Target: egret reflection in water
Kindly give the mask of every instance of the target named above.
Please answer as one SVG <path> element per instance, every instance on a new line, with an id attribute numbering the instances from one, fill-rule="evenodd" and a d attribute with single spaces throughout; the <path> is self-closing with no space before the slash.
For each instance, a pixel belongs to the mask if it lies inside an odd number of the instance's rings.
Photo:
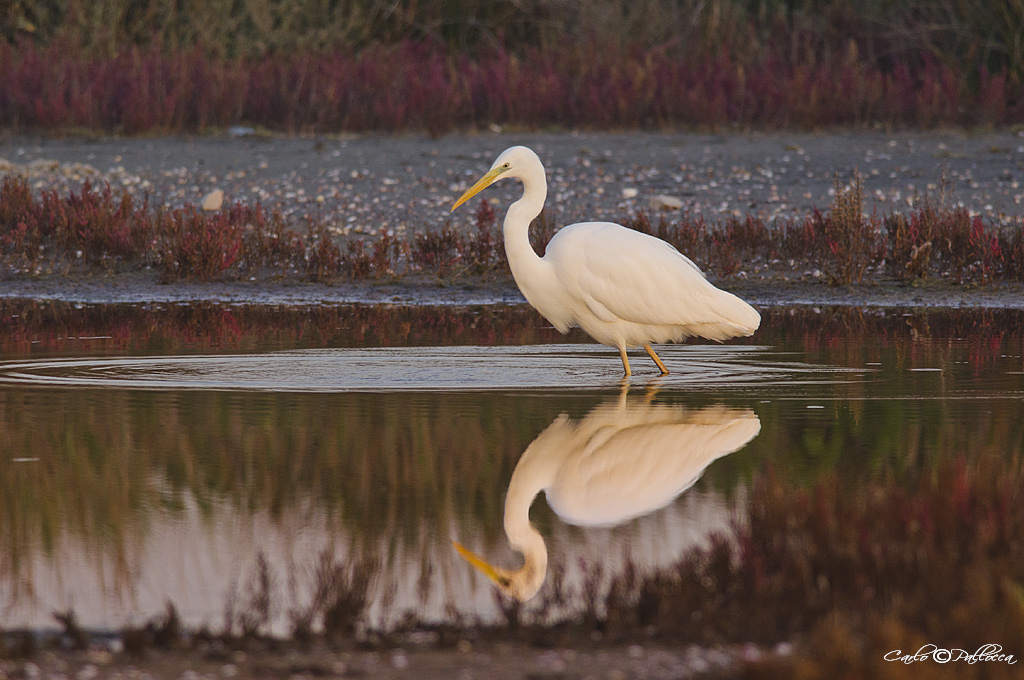
<path id="1" fill-rule="evenodd" d="M 611 526 L 652 512 L 663 507 L 693 485 L 712 462 L 743 447 L 760 432 L 760 421 L 754 411 L 717 406 L 698 409 L 650 404 L 650 400 L 627 402 L 625 390 L 616 401 L 598 405 L 579 421 L 562 414 L 529 445 L 515 467 L 507 491 L 504 512 L 504 529 L 511 547 L 523 555 L 523 566 L 513 570 L 493 565 L 456 542 L 455 547 L 466 560 L 493 581 L 502 592 L 519 600 L 528 600 L 539 591 L 546 577 L 548 555 L 544 538 L 528 518 L 533 499 L 543 490 L 550 506 L 563 521 L 580 526 Z"/>

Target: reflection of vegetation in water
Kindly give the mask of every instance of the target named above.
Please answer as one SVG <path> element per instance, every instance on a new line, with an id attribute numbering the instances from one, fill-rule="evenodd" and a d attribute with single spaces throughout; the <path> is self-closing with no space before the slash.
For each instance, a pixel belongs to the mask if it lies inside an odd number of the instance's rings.
<path id="1" fill-rule="evenodd" d="M 406 395 L 282 395 L 251 393 L 179 393 L 103 391 L 87 394 L 57 390 L 0 391 L 0 453 L 11 474 L 0 475 L 0 525 L 4 534 L 4 571 L 17 573 L 19 556 L 33 545 L 53 549 L 53 539 L 64 531 L 101 544 L 123 559 L 127 539 L 144 534 L 153 512 L 178 512 L 187 496 L 209 513 L 220 499 L 249 512 L 297 510 L 310 501 L 367 544 L 388 534 L 413 543 L 424 525 L 443 536 L 454 521 L 473 516 L 472 533 L 482 526 L 495 533 L 501 525 L 501 495 L 521 451 L 563 410 L 583 414 L 593 398 L 541 399 L 503 395 L 442 395 L 420 403 Z M 707 472 L 706 482 L 728 490 L 770 461 L 783 476 L 804 485 L 838 468 L 846 479 L 863 478 L 880 466 L 902 472 L 929 468 L 937 461 L 965 451 L 1014 457 L 1024 450 L 1024 428 L 1010 413 L 1015 404 L 978 410 L 968 420 L 958 413 L 964 403 L 871 400 L 830 407 L 828 418 L 778 400 L 756 406 L 765 428 L 745 451 L 720 461 Z M 6 462 L 28 454 L 40 460 L 26 463 Z"/>
<path id="2" fill-rule="evenodd" d="M 552 341 L 565 338 L 544 323 L 536 312 L 526 305 L 444 306 L 354 305 L 274 306 L 195 303 L 156 305 L 76 305 L 72 303 L 0 300 L 0 315 L 3 331 L 0 335 L 0 355 L 7 359 L 42 353 L 95 354 L 99 353 L 170 354 L 197 351 L 262 351 L 299 348 L 403 346 L 452 344 L 510 345 Z"/>
<path id="3" fill-rule="evenodd" d="M 0 476 L 0 522 L 5 550 L 0 551 L 0 568 L 17 570 L 23 548 L 35 545 L 50 553 L 62 531 L 112 545 L 115 563 L 123 564 L 125 534 L 144 528 L 154 488 L 144 478 L 153 472 L 152 467 L 138 466 L 131 428 L 111 426 L 110 414 L 125 412 L 125 394 L 97 395 L 93 399 L 61 393 L 28 394 L 0 391 L 0 456 L 5 469 Z"/>
<path id="4" fill-rule="evenodd" d="M 1020 453 L 1010 459 L 986 454 L 946 459 L 921 474 L 895 475 L 887 464 L 875 478 L 848 482 L 831 473 L 809 487 L 797 486 L 771 471 L 756 475 L 731 539 L 718 538 L 654 573 L 640 574 L 631 564 L 610 576 L 610 586 L 599 589 L 600 562 L 578 592 L 564 584 L 564 566 L 555 564 L 551 586 L 530 606 L 502 599 L 503 620 L 483 628 L 459 619 L 437 627 L 411 617 L 378 638 L 386 644 L 402 644 L 405 634 L 436 627 L 439 640 L 483 639 L 518 640 L 546 646 L 655 641 L 670 645 L 796 644 L 791 653 L 769 654 L 748 663 L 747 677 L 833 677 L 837 668 L 852 669 L 850 677 L 875 677 L 884 655 L 896 649 L 914 651 L 924 644 L 973 651 L 994 641 L 1012 654 L 1024 646 L 1024 472 Z M 289 609 L 296 638 L 307 641 L 314 626 L 332 640 L 351 641 L 366 622 L 366 584 L 381 575 L 380 564 L 335 562 L 326 552 L 317 559 L 314 597 Z M 258 558 L 250 598 L 235 615 L 228 633 L 258 634 L 270 603 L 264 585 L 275 577 Z M 152 633 L 141 645 L 160 643 Z M 552 609 L 561 613 L 555 620 L 547 617 Z"/>
<path id="5" fill-rule="evenodd" d="M 425 305 L 317 305 L 305 306 L 227 305 L 217 303 L 84 305 L 57 301 L 0 300 L 0 356 L 7 359 L 44 353 L 94 354 L 98 353 L 169 354 L 196 351 L 254 351 L 322 347 L 359 347 L 460 344 L 507 345 L 586 340 L 580 333 L 563 336 L 553 329 L 528 305 L 433 306 Z M 891 348 L 901 360 L 911 360 L 920 354 L 941 351 L 939 346 L 908 342 L 912 340 L 963 338 L 971 344 L 967 359 L 979 370 L 1006 352 L 1017 353 L 1024 334 L 1024 314 L 1019 310 L 988 309 L 915 311 L 911 314 L 901 309 L 866 310 L 854 307 L 819 308 L 770 308 L 762 311 L 763 323 L 755 337 L 733 341 L 739 343 L 795 347 L 814 353 L 828 352 L 829 360 L 839 365 L 862 366 L 865 361 L 876 361 L 883 348 Z"/>
<path id="6" fill-rule="evenodd" d="M 500 520 L 500 503 L 491 490 L 501 487 L 526 442 L 550 420 L 547 411 L 522 398 L 511 409 L 501 397 L 444 395 L 419 404 L 402 395 L 318 395 L 198 392 L 176 394 L 119 391 L 5 390 L 0 393 L 0 458 L 13 473 L 0 475 L 0 523 L 8 569 L 17 570 L 20 553 L 40 542 L 49 550 L 55 537 L 65 531 L 122 551 L 127 538 L 144 529 L 153 512 L 177 512 L 189 496 L 207 513 L 220 499 L 248 512 L 269 511 L 272 515 L 302 507 L 308 499 L 367 542 L 419 526 L 447 527 L 458 499 L 476 516 Z M 37 462 L 9 463 L 30 454 Z"/>
<path id="7" fill-rule="evenodd" d="M 471 531 L 500 532 L 503 490 L 523 449 L 563 411 L 582 417 L 598 397 L 489 394 L 355 395 L 3 389 L 0 398 L 0 575 L 27 583 L 26 556 L 57 550 L 61 535 L 80 539 L 122 566 L 135 538 L 143 538 L 158 513 L 176 513 L 193 499 L 207 515 L 223 501 L 244 511 L 278 515 L 316 506 L 359 542 L 392 537 L 392 545 L 417 543 L 425 530 L 443 539 L 451 528 L 472 517 Z M 754 342 L 800 353 L 808 362 L 859 367 L 879 363 L 877 376 L 815 390 L 824 399 L 791 401 L 786 386 L 774 386 L 753 403 L 739 395 L 728 402 L 755 410 L 765 427 L 749 447 L 712 465 L 701 482 L 728 491 L 742 481 L 757 480 L 767 461 L 774 470 L 771 484 L 788 497 L 820 484 L 826 492 L 834 474 L 860 498 L 866 488 L 902 503 L 891 489 L 910 482 L 929 494 L 915 508 L 941 503 L 939 492 L 927 491 L 930 478 L 951 485 L 948 461 L 957 457 L 1006 464 L 1006 480 L 1014 481 L 1024 447 L 1024 425 L 1018 416 L 1019 401 L 986 399 L 981 406 L 958 395 L 1019 393 L 1020 349 L 1024 316 L 1019 312 L 901 314 L 847 310 L 771 312 Z M 357 345 L 538 342 L 561 337 L 543 329 L 528 309 L 345 307 L 269 311 L 255 307 L 171 306 L 161 310 L 128 306 L 76 308 L 58 303 L 1 303 L 3 358 L 43 353 L 176 353 Z M 710 398 L 669 393 L 657 401 L 696 408 Z M 1015 575 L 987 595 L 998 598 L 1014 591 Z M 1012 520 L 1022 505 L 1011 493 L 1004 505 Z M 550 530 L 550 512 L 536 512 L 542 532 Z M 886 511 L 874 508 L 871 521 L 882 522 Z M 836 513 L 858 513 L 860 509 L 837 505 Z M 893 394 L 946 398 L 901 399 Z M 89 341 L 68 338 L 111 336 Z"/>
<path id="8" fill-rule="evenodd" d="M 623 598 L 609 602 L 609 634 L 633 637 L 639 628 L 670 641 L 686 640 L 706 644 L 753 641 L 768 644 L 795 640 L 804 643 L 798 655 L 771 660 L 754 668 L 757 677 L 832 677 L 837 668 L 847 668 L 851 677 L 875 677 L 883 655 L 897 648 L 912 653 L 925 643 L 972 652 L 985 644 L 999 643 L 1010 654 L 1024 648 L 1024 477 L 1020 452 L 1009 458 L 984 454 L 945 460 L 926 472 L 894 479 L 889 475 L 851 486 L 831 474 L 810 489 L 799 489 L 772 473 L 759 477 L 747 504 L 748 523 L 738 530 L 736 549 L 723 541 L 642 582 L 622 585 Z"/>
<path id="9" fill-rule="evenodd" d="M 409 526 L 399 518 L 424 518 L 442 525 L 456 500 L 482 521 L 500 518 L 500 499 L 494 498 L 524 447 L 569 403 L 583 413 L 593 402 L 588 398 L 542 400 L 498 395 L 439 395 L 412 404 L 402 395 L 331 395 L 30 390 L 0 391 L 0 454 L 5 459 L 39 457 L 37 462 L 15 464 L 0 478 L 3 525 L 10 547 L 50 542 L 62 526 L 95 537 L 119 536 L 154 508 L 174 510 L 186 489 L 206 508 L 218 497 L 250 509 L 280 510 L 309 495 L 341 520 L 372 536 L 384 517 L 392 527 Z M 1019 376 L 1007 375 L 1004 355 L 1019 356 L 1024 316 L 1019 312 L 937 313 L 911 316 L 830 309 L 823 313 L 768 312 L 757 343 L 804 350 L 812 362 L 862 367 L 876 362 L 885 375 L 831 388 L 843 400 L 823 401 L 822 411 L 794 409 L 777 389 L 755 410 L 768 426 L 743 455 L 731 457 L 708 472 L 724 489 L 771 457 L 785 473 L 807 479 L 837 467 L 860 470 L 892 461 L 899 470 L 962 451 L 1019 452 L 1022 446 L 1021 424 L 998 405 L 977 410 L 970 419 L 953 417 L 971 404 L 944 400 L 866 399 L 891 394 L 945 396 L 976 389 L 980 380 L 992 394 L 1015 389 Z M 144 309 L 132 305 L 77 308 L 59 303 L 7 303 L 0 310 L 7 331 L 0 341 L 5 358 L 41 351 L 165 353 L 226 349 L 249 351 L 309 346 L 532 342 L 554 337 L 529 309 L 345 307 L 288 310 L 202 305 Z M 942 368 L 941 372 L 912 372 L 917 367 Z M 942 338 L 967 336 L 961 343 Z"/>

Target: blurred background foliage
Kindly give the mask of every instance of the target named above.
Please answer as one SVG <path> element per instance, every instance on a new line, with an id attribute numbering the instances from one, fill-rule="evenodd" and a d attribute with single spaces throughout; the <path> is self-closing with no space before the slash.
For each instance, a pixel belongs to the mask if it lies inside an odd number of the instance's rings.
<path id="1" fill-rule="evenodd" d="M 911 128 L 1013 126 L 1024 118 L 1024 0 L 634 0 L 570 2 L 566 0 L 293 0 L 5 0 L 0 10 L 0 128 L 52 132 L 94 130 L 129 134 L 204 131 L 242 124 L 291 133 L 423 131 L 433 135 L 505 124 L 529 129 L 718 128 L 725 125 L 766 129 L 882 126 Z"/>
<path id="2" fill-rule="evenodd" d="M 576 1 L 563 0 L 145 0 L 8 0 L 0 12 L 0 36 L 9 43 L 27 39 L 41 46 L 60 39 L 109 55 L 127 46 L 179 48 L 199 47 L 214 56 L 255 57 L 272 53 L 354 49 L 409 40 L 430 40 L 459 53 L 499 45 L 506 49 L 549 48 L 571 42 L 628 45 L 640 48 L 664 47 L 704 55 L 726 52 L 734 58 L 762 56 L 769 51 L 797 60 L 832 59 L 838 53 L 885 68 L 888 63 L 926 58 L 968 69 L 984 68 L 1020 75 L 1024 52 L 1024 0 L 659 0 Z"/>

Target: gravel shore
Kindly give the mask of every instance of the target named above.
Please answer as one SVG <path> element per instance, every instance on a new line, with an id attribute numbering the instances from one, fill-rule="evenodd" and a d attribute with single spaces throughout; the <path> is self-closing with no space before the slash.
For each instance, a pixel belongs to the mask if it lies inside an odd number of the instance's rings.
<path id="1" fill-rule="evenodd" d="M 926 196 L 995 218 L 1020 214 L 1024 191 L 1024 133 L 1005 131 L 972 134 L 957 132 L 740 133 L 725 135 L 652 133 L 492 134 L 439 137 L 388 136 L 295 138 L 244 136 L 141 138 L 55 139 L 12 137 L 0 140 L 0 171 L 27 172 L 34 187 L 77 187 L 84 179 L 105 180 L 134 192 L 148 192 L 157 202 L 170 206 L 200 202 L 211 190 L 222 189 L 228 202 L 261 203 L 290 215 L 320 214 L 343 233 L 377 233 L 383 228 L 398 232 L 440 228 L 453 201 L 506 147 L 521 143 L 536 149 L 545 164 L 550 181 L 548 208 L 559 223 L 597 218 L 613 220 L 650 206 L 651 197 L 665 195 L 681 199 L 684 210 L 709 216 L 751 214 L 772 219 L 829 207 L 835 175 L 846 180 L 855 170 L 864 176 L 865 211 L 894 212 L 910 208 Z M 518 195 L 515 183 L 502 183 L 488 192 L 487 198 L 504 206 Z"/>

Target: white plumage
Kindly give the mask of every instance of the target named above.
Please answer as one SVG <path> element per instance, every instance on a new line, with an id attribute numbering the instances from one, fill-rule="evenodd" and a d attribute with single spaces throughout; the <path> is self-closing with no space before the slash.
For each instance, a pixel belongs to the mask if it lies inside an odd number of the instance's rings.
<path id="1" fill-rule="evenodd" d="M 550 506 L 566 522 L 580 526 L 613 525 L 660 509 L 693 485 L 712 461 L 742 448 L 761 431 L 759 418 L 752 411 L 715 407 L 696 410 L 643 403 L 628 405 L 624 392 L 617 404 L 599 405 L 578 422 L 562 414 L 531 443 L 516 465 L 507 490 L 503 524 L 511 547 L 524 555 L 523 567 L 513 570 L 496 567 L 456 543 L 461 555 L 496 583 L 501 590 L 518 599 L 529 599 L 542 587 L 547 567 L 547 551 L 544 539 L 529 520 L 529 510 L 536 496 L 543 490 Z"/>
<path id="2" fill-rule="evenodd" d="M 509 207 L 504 223 L 505 247 L 513 277 L 527 301 L 563 333 L 577 325 L 598 342 L 619 349 L 626 376 L 631 374 L 625 348 L 643 346 L 665 375 L 668 371 L 649 345 L 698 336 L 717 341 L 752 334 L 760 324 L 760 314 L 743 300 L 710 284 L 693 262 L 665 241 L 610 222 L 590 222 L 574 224 L 561 229 L 548 243 L 544 258 L 537 256 L 529 242 L 528 227 L 543 207 L 547 192 L 544 168 L 536 154 L 528 148 L 516 145 L 503 152 L 484 176 L 458 199 L 452 210 L 500 178 L 516 177 L 524 184 L 524 196 Z"/>

